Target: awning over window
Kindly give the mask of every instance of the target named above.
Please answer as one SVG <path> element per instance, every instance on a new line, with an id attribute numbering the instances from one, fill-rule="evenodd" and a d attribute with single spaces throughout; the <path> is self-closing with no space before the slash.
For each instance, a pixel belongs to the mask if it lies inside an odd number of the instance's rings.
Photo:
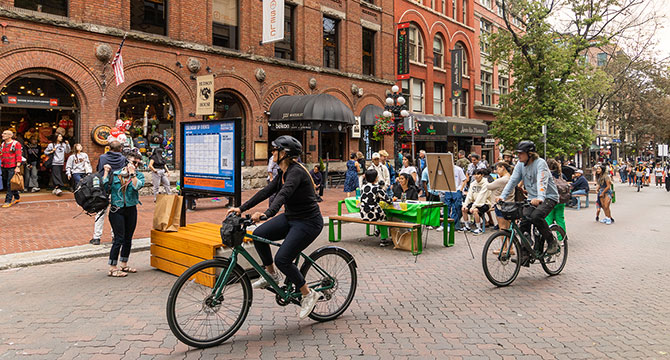
<path id="1" fill-rule="evenodd" d="M 479 137 L 484 137 L 488 135 L 488 124 L 482 120 L 466 118 L 453 117 L 449 117 L 448 135 L 452 136 Z"/>
<path id="2" fill-rule="evenodd" d="M 376 116 L 381 116 L 384 110 L 383 108 L 372 104 L 366 106 L 362 109 L 360 114 L 361 122 L 361 126 L 374 126 L 376 120 Z"/>
<path id="3" fill-rule="evenodd" d="M 308 130 L 331 131 L 342 131 L 348 126 L 355 124 L 354 114 L 351 109 L 338 99 L 331 95 L 327 94 L 312 95 L 283 96 L 274 101 L 270 109 L 269 125 L 272 130 Z"/>

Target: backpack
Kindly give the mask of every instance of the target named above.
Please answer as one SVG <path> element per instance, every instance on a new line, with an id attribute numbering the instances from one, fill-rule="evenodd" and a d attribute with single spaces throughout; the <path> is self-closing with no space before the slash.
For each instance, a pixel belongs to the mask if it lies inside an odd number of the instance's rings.
<path id="1" fill-rule="evenodd" d="M 559 197 L 559 204 L 565 204 L 569 202 L 571 198 L 571 188 L 570 184 L 561 177 L 559 177 L 554 179 L 555 184 L 557 188 Z"/>
<path id="2" fill-rule="evenodd" d="M 77 203 L 88 215 L 100 212 L 101 210 L 106 209 L 109 204 L 109 198 L 103 185 L 102 176 L 102 172 L 94 173 L 88 175 L 81 180 L 74 191 L 74 196 Z"/>

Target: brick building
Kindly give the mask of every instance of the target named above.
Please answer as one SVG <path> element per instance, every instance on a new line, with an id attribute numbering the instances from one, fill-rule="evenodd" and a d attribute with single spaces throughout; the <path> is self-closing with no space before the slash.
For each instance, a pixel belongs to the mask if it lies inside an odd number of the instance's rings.
<path id="1" fill-rule="evenodd" d="M 57 0 L 46 2 L 35 0 L 0 0 L 0 23 L 4 35 L 0 47 L 0 85 L 2 89 L 0 128 L 13 127 L 23 135 L 38 132 L 42 141 L 58 127 L 63 127 L 71 142 L 80 142 L 93 159 L 105 149 L 92 140 L 92 131 L 99 125 L 113 126 L 117 118 L 131 119 L 137 127 L 145 127 L 146 142 L 166 140 L 150 146 L 168 146 L 179 169 L 178 144 L 166 141 L 173 135 L 178 139 L 179 122 L 202 119 L 195 116 L 196 75 L 215 74 L 215 118 L 243 117 L 243 158 L 245 165 L 261 167 L 267 162 L 267 141 L 288 132 L 305 142 L 306 162 L 315 162 L 329 152 L 331 159 L 346 160 L 348 152 L 358 150 L 362 140 L 354 139 L 348 123 L 331 132 L 268 126 L 270 109 L 277 98 L 288 95 L 331 94 L 358 116 L 367 105 L 383 106 L 384 91 L 394 83 L 394 66 L 385 55 L 393 52 L 394 30 L 391 0 L 383 0 L 378 5 L 338 0 L 286 0 L 285 41 L 261 45 L 262 2 L 249 0 L 211 0 L 203 1 L 163 0 Z M 127 36 L 123 49 L 125 82 L 117 87 L 109 62 L 126 32 Z M 392 150 L 392 142 L 388 140 L 374 146 L 386 148 Z"/>

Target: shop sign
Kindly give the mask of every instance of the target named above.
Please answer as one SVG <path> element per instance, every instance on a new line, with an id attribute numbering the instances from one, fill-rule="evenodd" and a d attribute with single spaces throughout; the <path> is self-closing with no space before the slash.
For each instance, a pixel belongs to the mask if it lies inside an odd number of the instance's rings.
<path id="1" fill-rule="evenodd" d="M 295 121 L 290 121 L 288 122 L 269 122 L 270 130 L 276 131 L 289 130 L 306 130 L 311 129 L 311 122 Z"/>
<path id="2" fill-rule="evenodd" d="M 198 76 L 196 82 L 197 80 L 197 94 L 196 115 L 214 115 L 214 75 L 205 75 L 203 76 Z"/>
<path id="3" fill-rule="evenodd" d="M 451 72 L 452 70 L 451 78 L 452 82 L 451 87 L 452 90 L 451 97 L 452 100 L 460 99 L 462 94 L 462 67 L 463 49 L 461 48 L 451 50 L 451 59 L 452 63 Z"/>
<path id="4" fill-rule="evenodd" d="M 449 127 L 449 135 L 458 136 L 487 136 L 487 125 L 469 124 L 452 123 Z"/>
<path id="5" fill-rule="evenodd" d="M 440 140 L 446 140 L 448 129 L 448 123 L 441 122 L 420 121 L 419 132 L 416 136 L 421 138 L 423 141 Z"/>
<path id="6" fill-rule="evenodd" d="M 485 144 L 486 145 L 491 146 L 495 145 L 495 139 L 493 138 L 486 138 L 484 142 Z"/>
<path id="7" fill-rule="evenodd" d="M 409 33 L 410 23 L 406 22 L 398 24 L 397 41 L 398 54 L 397 55 L 397 80 L 409 79 L 409 72 L 410 74 L 409 65 Z"/>
<path id="8" fill-rule="evenodd" d="M 284 39 L 284 0 L 263 0 L 263 27 L 262 42 L 263 44 L 282 40 Z"/>
<path id="9" fill-rule="evenodd" d="M 10 95 L 3 95 L 2 98 L 4 104 L 18 105 L 33 106 L 39 106 L 54 107 L 59 105 L 59 99 L 55 98 L 35 97 L 30 96 Z"/>
<path id="10" fill-rule="evenodd" d="M 360 138 L 361 136 L 361 119 L 359 116 L 355 116 L 355 123 L 352 127 L 352 138 Z"/>

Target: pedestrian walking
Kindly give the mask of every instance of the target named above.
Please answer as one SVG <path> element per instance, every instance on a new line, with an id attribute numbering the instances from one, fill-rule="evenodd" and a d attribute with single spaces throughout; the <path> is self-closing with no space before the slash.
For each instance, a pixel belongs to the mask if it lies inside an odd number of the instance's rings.
<path id="1" fill-rule="evenodd" d="M 320 167 L 318 164 L 314 166 L 313 170 L 310 174 L 314 183 L 315 191 L 318 195 L 317 198 L 317 202 L 321 202 L 324 200 L 322 199 L 323 193 L 323 177 L 320 171 Z"/>
<path id="2" fill-rule="evenodd" d="M 391 186 L 391 181 L 388 167 L 381 159 L 382 157 L 380 153 L 376 152 L 372 154 L 372 164 L 368 168 L 368 170 L 373 169 L 377 172 L 379 178 L 378 181 L 379 186 L 385 191 Z"/>
<path id="3" fill-rule="evenodd" d="M 169 171 L 166 165 L 167 161 L 163 155 L 163 149 L 159 148 L 154 149 L 149 161 L 149 168 L 152 173 L 152 183 L 153 187 L 154 203 L 160 191 L 160 187 L 163 186 L 166 194 L 172 194 L 170 186 L 169 175 Z"/>
<path id="4" fill-rule="evenodd" d="M 364 175 L 366 168 L 366 164 L 365 157 L 362 152 L 359 151 L 356 153 L 357 159 L 356 161 L 359 163 L 358 172 L 358 177 L 359 183 L 358 187 L 362 189 L 365 177 Z"/>
<path id="5" fill-rule="evenodd" d="M 109 165 L 111 168 L 111 172 L 116 171 L 126 166 L 127 161 L 121 152 L 123 149 L 123 145 L 117 141 L 112 141 L 110 144 L 110 151 L 100 156 L 98 164 L 96 168 L 97 172 L 103 171 L 105 165 Z M 104 220 L 107 209 L 103 209 L 96 216 L 93 238 L 89 242 L 94 245 L 99 245 L 103 234 Z M 114 238 L 114 231 L 112 228 L 112 238 Z"/>
<path id="6" fill-rule="evenodd" d="M 564 213 L 565 213 L 565 203 L 558 203 L 546 217 L 545 219 L 548 225 L 552 225 L 554 222 L 567 232 Z M 561 167 L 560 163 L 553 159 L 547 160 L 547 164 L 552 175 L 556 179 L 561 178 L 567 182 L 567 178 L 562 174 Z M 559 241 L 563 241 L 562 236 L 560 233 L 557 235 Z"/>
<path id="7" fill-rule="evenodd" d="M 386 186 L 386 191 L 390 198 L 393 196 L 392 188 L 397 176 L 395 169 L 390 163 L 388 159 L 389 155 L 386 150 L 383 149 L 379 151 L 380 159 L 380 163 L 386 166 L 388 175 L 389 182 Z M 374 164 L 374 158 L 373 161 Z"/>
<path id="8" fill-rule="evenodd" d="M 663 185 L 663 178 L 664 172 L 663 168 L 660 163 L 657 163 L 655 168 L 654 169 L 655 179 L 655 183 L 656 187 L 662 187 Z"/>
<path id="9" fill-rule="evenodd" d="M 144 184 L 144 175 L 136 170 L 142 165 L 141 155 L 131 152 L 128 156 L 128 164 L 120 170 L 112 171 L 112 166 L 108 164 L 104 165 L 103 183 L 111 197 L 111 205 L 109 218 L 114 234 L 114 240 L 110 252 L 108 277 L 125 277 L 129 273 L 136 273 L 137 270 L 128 266 L 128 262 L 132 244 L 132 239 L 137 223 L 137 204 L 141 204 L 139 200 L 139 190 Z"/>
<path id="10" fill-rule="evenodd" d="M 5 204 L 1 206 L 6 209 L 19 202 L 20 202 L 19 190 L 11 190 L 10 182 L 16 172 L 21 172 L 22 156 L 22 148 L 20 143 L 14 139 L 14 133 L 10 130 L 6 130 L 2 132 L 2 145 L 0 149 L 0 161 L 3 186 L 6 190 Z"/>
<path id="11" fill-rule="evenodd" d="M 615 221 L 611 218 L 611 212 L 610 207 L 612 198 L 611 179 L 607 172 L 605 165 L 596 166 L 596 181 L 598 186 L 596 208 L 596 220 L 608 225 Z M 599 221 L 599 216 L 601 207 L 606 217 Z"/>
<path id="12" fill-rule="evenodd" d="M 345 176 L 344 188 L 344 192 L 347 193 L 347 197 L 351 197 L 351 192 L 355 191 L 359 186 L 358 174 L 360 170 L 360 162 L 356 161 L 357 157 L 356 153 L 351 153 L 350 160 L 346 162 L 347 170 Z"/>
<path id="13" fill-rule="evenodd" d="M 30 139 L 24 150 L 24 153 L 27 161 L 25 179 L 26 177 L 26 187 L 32 192 L 38 192 L 41 190 L 39 186 L 38 177 L 38 173 L 40 165 L 41 148 L 38 143 L 38 135 L 33 135 Z"/>
<path id="14" fill-rule="evenodd" d="M 75 188 L 82 178 L 88 174 L 92 173 L 92 167 L 88 155 L 82 151 L 84 147 L 78 143 L 74 145 L 74 151 L 72 155 L 68 158 L 66 165 L 66 173 L 68 180 L 72 181 L 74 185 L 73 188 Z"/>
<path id="15" fill-rule="evenodd" d="M 71 153 L 71 148 L 68 141 L 64 139 L 62 134 L 58 133 L 54 136 L 54 141 L 47 146 L 44 153 L 51 156 L 51 176 L 52 184 L 54 188 L 52 193 L 59 196 L 63 193 L 61 189 L 64 185 L 63 178 L 62 179 L 65 161 L 65 155 Z"/>

